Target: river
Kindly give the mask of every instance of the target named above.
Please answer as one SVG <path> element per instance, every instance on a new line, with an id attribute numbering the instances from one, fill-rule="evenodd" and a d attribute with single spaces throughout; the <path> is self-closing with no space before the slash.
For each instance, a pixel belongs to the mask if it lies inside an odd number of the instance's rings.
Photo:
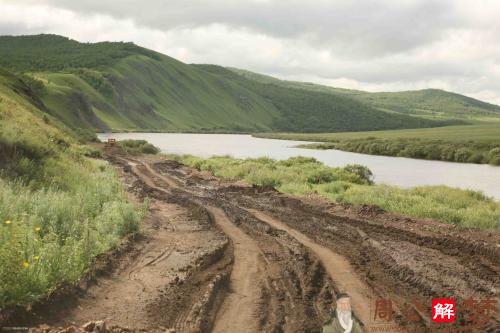
<path id="1" fill-rule="evenodd" d="M 296 145 L 309 142 L 256 138 L 249 135 L 225 134 L 191 134 L 169 133 L 100 133 L 99 138 L 103 141 L 110 137 L 120 140 L 127 139 L 144 139 L 158 147 L 165 153 L 186 154 L 207 157 L 219 155 L 228 155 L 239 158 L 267 156 L 276 159 L 286 159 L 293 156 L 302 156 L 313 157 L 327 165 L 335 167 L 353 163 L 365 165 L 374 173 L 376 183 L 383 183 L 406 188 L 423 185 L 445 185 L 458 188 L 478 190 L 500 201 L 500 167 L 496 166 L 421 160 L 407 158 L 379 156 L 347 152 L 336 150 L 318 150 L 299 148 L 295 148 Z"/>

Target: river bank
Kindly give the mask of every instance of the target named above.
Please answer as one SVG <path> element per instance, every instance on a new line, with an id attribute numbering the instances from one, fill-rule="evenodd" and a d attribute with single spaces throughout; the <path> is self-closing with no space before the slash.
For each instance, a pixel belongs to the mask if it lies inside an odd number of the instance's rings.
<path id="1" fill-rule="evenodd" d="M 417 159 L 465 163 L 500 165 L 500 123 L 494 122 L 488 124 L 461 126 L 452 126 L 437 128 L 381 131 L 330 133 L 257 133 L 252 136 L 263 138 L 291 140 L 312 141 L 315 143 L 302 144 L 297 147 L 303 148 L 327 150 L 332 149 L 365 154 L 384 156 L 403 157 Z"/>

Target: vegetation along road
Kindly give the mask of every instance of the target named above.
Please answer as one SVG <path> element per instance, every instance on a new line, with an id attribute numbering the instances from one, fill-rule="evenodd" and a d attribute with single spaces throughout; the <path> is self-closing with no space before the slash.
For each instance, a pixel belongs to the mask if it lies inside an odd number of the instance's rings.
<path id="1" fill-rule="evenodd" d="M 420 319 L 410 324 L 401 314 L 410 306 L 409 300 L 425 305 L 443 290 L 449 290 L 449 296 L 462 300 L 471 297 L 498 298 L 500 265 L 498 253 L 499 232 L 468 231 L 429 221 L 423 222 L 378 211 L 349 209 L 340 214 L 333 203 L 285 195 L 270 187 L 223 181 L 210 174 L 162 157 L 129 155 L 118 148 L 107 149 L 104 157 L 116 167 L 127 187 L 130 198 L 137 204 L 150 199 L 149 209 L 145 216 L 142 236 L 131 240 L 110 255 L 101 256 L 97 262 L 96 275 L 77 291 L 69 290 L 55 301 L 50 299 L 34 305 L 30 313 L 16 312 L 7 321 L 25 325 L 45 325 L 53 327 L 90 324 L 99 326 L 104 319 L 109 331 L 143 329 L 154 331 L 196 332 L 200 331 L 231 332 L 318 332 L 339 290 L 351 294 L 355 315 L 362 320 L 366 328 L 373 326 L 369 310 L 378 298 L 392 299 L 395 313 L 394 327 L 413 326 L 432 327 L 428 312 L 414 308 Z M 489 328 L 498 325 L 497 319 L 491 318 Z"/>

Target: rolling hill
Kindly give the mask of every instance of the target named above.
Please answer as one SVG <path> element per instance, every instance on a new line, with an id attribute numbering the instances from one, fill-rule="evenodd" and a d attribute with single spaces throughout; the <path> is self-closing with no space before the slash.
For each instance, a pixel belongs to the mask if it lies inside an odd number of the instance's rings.
<path id="1" fill-rule="evenodd" d="M 497 115 L 498 107 L 458 95 L 453 94 L 454 98 L 462 99 L 466 102 L 457 102 L 455 111 L 442 110 L 442 99 L 421 97 L 422 102 L 409 103 L 404 97 L 381 96 L 371 101 L 372 94 L 303 83 L 286 82 L 272 78 L 267 82 L 231 69 L 213 65 L 189 65 L 162 54 L 128 43 L 117 42 L 81 43 L 58 35 L 36 35 L 32 36 L 0 36 L 0 66 L 20 77 L 31 89 L 41 104 L 39 109 L 59 119 L 69 127 L 121 131 L 242 132 L 326 132 L 423 128 L 464 123 L 462 113 Z M 414 112 L 416 105 L 421 109 L 420 103 L 426 103 L 428 109 L 446 113 L 446 117 L 430 117 L 424 112 Z"/>
<path id="2" fill-rule="evenodd" d="M 338 88 L 311 83 L 303 82 L 281 80 L 274 77 L 236 68 L 227 68 L 232 71 L 246 78 L 257 82 L 310 91 L 328 93 L 340 96 L 346 96 L 382 111 L 393 112 L 404 114 L 424 117 L 430 119 L 465 119 L 476 120 L 479 118 L 491 117 L 500 118 L 500 106 L 488 103 L 462 95 L 438 89 L 428 89 L 411 91 L 391 92 L 377 92 L 373 93 L 357 90 Z"/>

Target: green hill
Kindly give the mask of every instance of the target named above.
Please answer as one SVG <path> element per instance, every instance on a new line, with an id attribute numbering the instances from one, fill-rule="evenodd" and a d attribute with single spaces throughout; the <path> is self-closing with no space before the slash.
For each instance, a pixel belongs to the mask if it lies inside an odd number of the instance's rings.
<path id="1" fill-rule="evenodd" d="M 429 127 L 446 124 L 446 122 L 438 122 L 425 119 L 392 113 L 382 112 L 347 96 L 335 95 L 319 91 L 311 91 L 303 89 L 295 89 L 279 85 L 262 83 L 247 79 L 223 67 L 212 65 L 192 65 L 211 74 L 254 93 L 272 104 L 273 108 L 277 109 L 280 116 L 274 119 L 271 127 L 274 131 L 303 132 L 336 132 L 346 128 L 350 131 L 355 131 L 386 128 L 388 125 L 391 129 L 400 128 L 412 128 Z"/>
<path id="2" fill-rule="evenodd" d="M 27 82 L 43 104 L 46 112 L 58 118 L 70 127 L 75 127 L 122 131 L 132 130 L 210 132 L 241 132 L 286 131 L 309 132 L 379 130 L 387 129 L 433 127 L 461 123 L 455 120 L 433 120 L 385 111 L 347 95 L 335 94 L 323 90 L 297 89 L 291 87 L 265 83 L 244 77 L 222 67 L 206 65 L 188 65 L 167 56 L 142 48 L 131 43 L 82 43 L 55 35 L 38 35 L 34 36 L 0 36 L 0 66 L 17 73 L 24 73 Z"/>
<path id="3" fill-rule="evenodd" d="M 228 68 L 232 71 L 246 78 L 257 82 L 310 91 L 327 93 L 338 95 L 345 96 L 358 101 L 382 111 L 392 112 L 423 117 L 429 119 L 457 119 L 474 120 L 491 117 L 500 118 L 500 106 L 484 102 L 458 94 L 437 89 L 428 89 L 412 91 L 392 92 L 381 92 L 373 93 L 356 90 L 344 89 L 304 82 L 280 80 L 271 76 L 264 75 L 245 70 L 234 68 Z"/>

